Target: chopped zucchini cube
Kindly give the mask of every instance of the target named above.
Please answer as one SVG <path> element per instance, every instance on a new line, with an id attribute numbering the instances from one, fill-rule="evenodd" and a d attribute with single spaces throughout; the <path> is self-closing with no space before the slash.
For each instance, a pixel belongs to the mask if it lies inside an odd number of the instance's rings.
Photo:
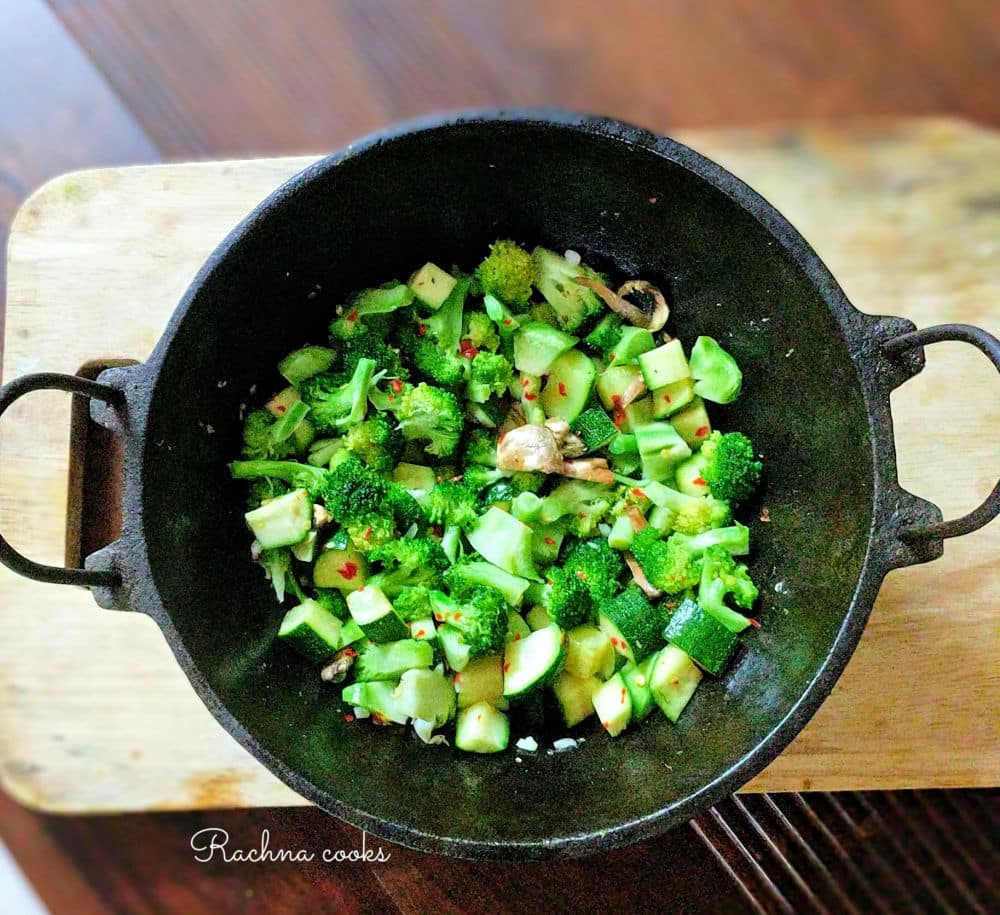
<path id="1" fill-rule="evenodd" d="M 602 727 L 612 736 L 616 736 L 626 729 L 631 720 L 632 714 L 632 708 L 630 696 L 621 673 L 614 675 L 595 692 L 592 697 L 592 703 Z"/>

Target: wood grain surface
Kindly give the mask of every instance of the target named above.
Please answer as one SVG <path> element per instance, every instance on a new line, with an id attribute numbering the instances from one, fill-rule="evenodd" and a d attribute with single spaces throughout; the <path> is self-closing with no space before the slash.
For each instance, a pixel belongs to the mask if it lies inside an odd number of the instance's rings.
<path id="1" fill-rule="evenodd" d="M 303 803 L 252 760 L 217 726 L 195 697 L 151 621 L 143 617 L 99 611 L 85 593 L 27 582 L 1 572 L 0 600 L 17 620 L 0 641 L 0 769 L 6 788 L 28 805 L 66 812 L 226 807 Z M 846 130 L 792 129 L 686 133 L 679 137 L 723 163 L 775 202 L 804 232 L 862 310 L 904 314 L 920 325 L 959 319 L 996 331 L 1000 276 L 1000 135 L 948 120 L 873 122 Z M 145 357 L 181 293 L 206 254 L 252 205 L 309 158 L 90 171 L 55 180 L 32 196 L 14 223 L 9 254 L 7 378 L 39 369 L 73 371 L 90 358 Z M 894 573 L 886 583 L 861 646 L 833 695 L 803 734 L 748 790 L 778 790 L 996 785 L 1000 779 L 996 706 L 998 640 L 993 611 L 1000 529 L 996 526 L 948 545 L 945 558 L 930 566 Z M 927 371 L 894 395 L 902 482 L 955 515 L 985 495 L 995 479 L 998 432 L 997 380 L 985 360 L 958 344 L 930 348 Z M 59 563 L 63 541 L 69 401 L 60 395 L 37 394 L 14 409 L 3 426 L 0 520 L 14 544 L 36 559 Z"/>

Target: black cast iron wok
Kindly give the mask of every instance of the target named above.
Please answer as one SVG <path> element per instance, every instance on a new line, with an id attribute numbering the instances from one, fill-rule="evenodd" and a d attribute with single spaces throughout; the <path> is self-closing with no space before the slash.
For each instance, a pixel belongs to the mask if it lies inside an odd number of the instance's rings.
<path id="1" fill-rule="evenodd" d="M 983 506 L 961 520 L 942 523 L 938 508 L 902 490 L 897 481 L 889 392 L 922 369 L 924 343 L 961 339 L 983 350 L 1000 369 L 1000 343 L 983 331 L 955 324 L 915 332 L 910 321 L 856 312 L 810 247 L 770 205 L 718 166 L 671 140 L 610 120 L 562 114 L 489 114 L 412 125 L 368 139 L 307 169 L 270 196 L 220 245 L 194 280 L 147 364 L 105 372 L 96 383 L 66 376 L 36 375 L 14 380 L 0 391 L 0 412 L 29 390 L 57 387 L 92 399 L 92 416 L 125 438 L 125 521 L 121 539 L 87 558 L 85 571 L 39 566 L 2 543 L 1 561 L 23 575 L 45 581 L 90 586 L 100 606 L 147 613 L 159 624 L 186 674 L 221 724 L 280 778 L 320 808 L 382 837 L 434 852 L 473 857 L 537 857 L 608 849 L 665 830 L 731 793 L 770 762 L 802 728 L 831 690 L 858 641 L 886 572 L 940 556 L 944 539 L 977 529 L 1000 512 L 1000 483 Z M 426 747 L 391 730 L 344 723 L 340 703 L 311 668 L 272 642 L 282 613 L 249 554 L 241 487 L 229 480 L 225 464 L 240 448 L 239 405 L 279 382 L 261 374 L 304 340 L 320 341 L 332 307 L 351 289 L 406 274 L 418 262 L 475 263 L 490 240 L 503 237 L 581 251 L 588 262 L 652 280 L 670 293 L 673 332 L 689 342 L 698 333 L 714 334 L 734 353 L 745 373 L 744 395 L 718 414 L 720 427 L 746 430 L 765 457 L 768 524 L 752 521 L 754 577 L 764 586 L 757 614 L 764 622 L 723 678 L 705 681 L 676 727 L 659 717 L 613 741 L 596 732 L 579 750 L 561 755 L 474 757 Z"/>

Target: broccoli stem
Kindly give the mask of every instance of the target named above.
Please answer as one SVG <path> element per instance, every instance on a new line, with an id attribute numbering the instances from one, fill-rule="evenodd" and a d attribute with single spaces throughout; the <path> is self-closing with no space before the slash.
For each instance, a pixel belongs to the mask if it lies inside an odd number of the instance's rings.
<path id="1" fill-rule="evenodd" d="M 455 563 L 457 560 L 459 550 L 461 543 L 461 527 L 457 525 L 448 525 L 445 528 L 442 538 L 441 545 L 450 562 Z"/>

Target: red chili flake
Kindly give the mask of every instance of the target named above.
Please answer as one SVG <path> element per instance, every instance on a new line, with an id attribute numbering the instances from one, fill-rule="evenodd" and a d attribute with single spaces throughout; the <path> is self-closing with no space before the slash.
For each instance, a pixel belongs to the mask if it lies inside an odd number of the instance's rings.
<path id="1" fill-rule="evenodd" d="M 349 581 L 354 579 L 357 575 L 359 570 L 357 563 L 348 560 L 338 571 L 339 573 L 344 579 Z"/>
<path id="2" fill-rule="evenodd" d="M 505 673 L 509 672 L 511 666 L 510 662 L 506 662 L 503 666 L 503 672 Z"/>
<path id="3" fill-rule="evenodd" d="M 523 389 L 528 387 L 531 381 L 527 378 L 522 377 L 521 381 L 521 385 Z"/>
<path id="4" fill-rule="evenodd" d="M 390 382 L 390 387 L 394 392 L 399 393 L 402 391 L 404 386 L 402 381 L 399 379 L 392 379 Z"/>
<path id="5" fill-rule="evenodd" d="M 460 673 L 456 672 L 453 678 L 453 683 L 458 683 L 460 679 Z"/>
<path id="6" fill-rule="evenodd" d="M 753 628 L 758 629 L 762 628 L 760 622 L 753 618 L 748 618 L 748 621 Z"/>
<path id="7" fill-rule="evenodd" d="M 621 694 L 620 699 L 621 704 L 624 704 L 626 699 L 626 688 L 623 687 L 621 690 Z"/>
<path id="8" fill-rule="evenodd" d="M 348 314 L 348 320 L 353 322 L 359 320 L 359 312 L 355 309 Z"/>
<path id="9" fill-rule="evenodd" d="M 560 395 L 564 397 L 567 396 L 567 392 L 566 385 L 562 382 L 558 382 L 558 391 Z"/>
<path id="10" fill-rule="evenodd" d="M 421 638 L 425 636 L 425 631 L 422 627 L 414 634 L 416 638 Z"/>
<path id="11" fill-rule="evenodd" d="M 348 713 L 343 715 L 343 719 L 345 722 L 350 723 L 354 721 L 356 717 L 352 714 Z"/>
<path id="12" fill-rule="evenodd" d="M 421 337 L 425 336 L 427 329 L 425 325 L 419 324 L 416 331 L 418 336 Z"/>
<path id="13" fill-rule="evenodd" d="M 506 435 L 505 431 L 504 433 L 499 434 L 498 441 L 498 445 L 502 443 Z"/>
<path id="14" fill-rule="evenodd" d="M 612 405 L 616 408 L 620 408 L 622 399 L 621 396 L 616 394 L 612 396 Z"/>
<path id="15" fill-rule="evenodd" d="M 443 477 L 441 476 L 437 476 L 436 478 L 436 482 L 438 483 L 442 483 L 443 481 Z"/>
<path id="16" fill-rule="evenodd" d="M 432 532 L 435 536 L 439 536 L 439 537 L 443 535 L 443 528 L 439 525 L 436 524 L 431 527 Z"/>
<path id="17" fill-rule="evenodd" d="M 575 573 L 576 577 L 581 580 L 586 580 L 586 573 L 582 570 L 577 570 Z"/>
<path id="18" fill-rule="evenodd" d="M 609 722 L 605 721 L 602 721 L 601 724 L 602 727 L 607 730 L 609 729 Z"/>
<path id="19" fill-rule="evenodd" d="M 551 546 L 555 545 L 555 541 L 553 537 L 545 536 L 544 541 L 547 545 Z"/>
<path id="20" fill-rule="evenodd" d="M 454 621 L 458 621 L 461 617 L 462 615 L 461 611 L 456 611 L 453 615 L 453 619 Z"/>
<path id="21" fill-rule="evenodd" d="M 353 649 L 348 647 L 343 650 L 342 654 L 347 657 L 358 657 L 358 652 Z"/>
<path id="22" fill-rule="evenodd" d="M 692 480 L 692 484 L 699 486 L 706 486 L 707 484 L 705 480 L 699 476 L 698 476 Z"/>
<path id="23" fill-rule="evenodd" d="M 444 620 L 444 616 L 440 613 L 435 611 L 434 616 L 435 620 L 439 622 L 443 622 Z"/>
<path id="24" fill-rule="evenodd" d="M 511 318 L 506 318 L 505 320 L 504 318 L 502 323 L 506 326 L 511 326 L 513 322 Z"/>
<path id="25" fill-rule="evenodd" d="M 378 712 L 374 712 L 371 716 L 372 723 L 379 726 L 383 726 L 386 724 L 386 720 L 382 714 Z"/>
<path id="26" fill-rule="evenodd" d="M 582 512 L 578 512 L 578 517 L 582 519 L 586 519 L 586 513 Z"/>
<path id="27" fill-rule="evenodd" d="M 526 400 L 531 401 L 536 400 L 538 395 L 531 392 L 529 392 L 524 395 Z"/>
<path id="28" fill-rule="evenodd" d="M 770 522 L 769 511 L 767 507 L 763 507 L 759 516 L 759 520 L 763 522 Z"/>
<path id="29" fill-rule="evenodd" d="M 672 399 L 669 393 L 665 393 L 663 396 L 664 401 L 668 404 L 672 403 Z"/>
<path id="30" fill-rule="evenodd" d="M 621 407 L 616 407 L 613 412 L 612 421 L 616 428 L 620 429 L 627 418 L 626 413 L 619 408 Z"/>
<path id="31" fill-rule="evenodd" d="M 476 717 L 476 721 L 481 721 L 482 715 L 480 712 Z"/>
<path id="32" fill-rule="evenodd" d="M 363 585 L 357 589 L 358 592 L 362 592 L 365 590 L 365 586 Z"/>
<path id="33" fill-rule="evenodd" d="M 635 497 L 645 499 L 646 495 L 642 489 L 637 487 L 632 487 L 631 492 Z"/>
<path id="34" fill-rule="evenodd" d="M 519 632 L 514 635 L 514 641 L 519 641 L 523 635 Z"/>
<path id="35" fill-rule="evenodd" d="M 701 426 L 697 428 L 695 433 L 696 437 L 703 437 L 709 434 L 709 426 Z"/>
<path id="36" fill-rule="evenodd" d="M 394 402 L 395 398 L 395 396 L 394 395 L 390 393 L 387 398 L 389 402 Z"/>
<path id="37" fill-rule="evenodd" d="M 371 527 L 369 525 L 364 532 L 363 538 L 367 540 L 370 539 L 373 532 Z"/>
<path id="38" fill-rule="evenodd" d="M 612 353 L 609 353 L 609 361 L 613 361 L 616 359 L 616 355 L 614 352 L 610 352 Z"/>
<path id="39" fill-rule="evenodd" d="M 287 408 L 284 404 L 279 404 L 276 408 L 278 413 L 282 414 L 286 412 Z"/>

